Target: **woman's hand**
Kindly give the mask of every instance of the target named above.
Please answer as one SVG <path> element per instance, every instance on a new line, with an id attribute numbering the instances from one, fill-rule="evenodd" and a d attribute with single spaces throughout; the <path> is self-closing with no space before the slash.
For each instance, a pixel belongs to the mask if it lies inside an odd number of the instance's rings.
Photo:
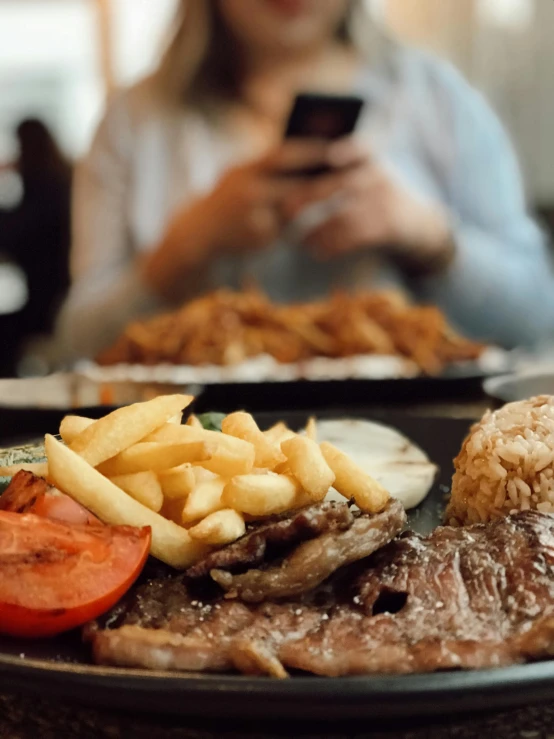
<path id="1" fill-rule="evenodd" d="M 271 244 L 279 235 L 289 219 L 283 209 L 283 203 L 298 186 L 302 171 L 327 164 L 333 147 L 325 141 L 291 140 L 282 143 L 267 155 L 256 161 L 235 167 L 225 173 L 205 202 L 206 211 L 217 227 L 212 235 L 213 247 L 219 251 L 235 252 L 260 250 Z"/>
<path id="2" fill-rule="evenodd" d="M 396 259 L 408 270 L 420 272 L 432 272 L 441 270 L 449 264 L 454 254 L 454 247 L 447 215 L 441 207 L 416 195 L 399 182 L 367 153 L 363 154 L 359 145 L 351 139 L 335 145 L 333 163 L 339 167 L 345 161 L 355 162 L 330 174 L 299 185 L 296 191 L 286 200 L 285 211 L 289 217 L 296 217 L 307 205 L 337 197 L 337 206 L 328 220 L 310 232 L 305 239 L 305 245 L 322 258 L 329 258 L 350 252 L 369 249 L 387 254 Z"/>
<path id="3" fill-rule="evenodd" d="M 144 280 L 158 294 L 177 298 L 184 276 L 193 270 L 203 266 L 219 254 L 261 250 L 271 244 L 279 235 L 289 219 L 283 207 L 284 203 L 298 188 L 304 170 L 332 164 L 334 144 L 317 140 L 286 140 L 268 154 L 257 160 L 231 168 L 224 174 L 211 193 L 179 211 L 168 226 L 164 239 L 156 251 L 146 257 L 142 271 Z"/>

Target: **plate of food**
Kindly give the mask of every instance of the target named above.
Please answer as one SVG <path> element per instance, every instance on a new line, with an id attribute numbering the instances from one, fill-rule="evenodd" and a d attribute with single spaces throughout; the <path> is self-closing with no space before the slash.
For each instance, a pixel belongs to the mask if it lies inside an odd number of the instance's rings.
<path id="1" fill-rule="evenodd" d="M 130 380 L 136 382 L 155 381 L 184 386 L 195 384 L 203 385 L 209 402 L 242 403 L 247 396 L 253 409 L 262 410 L 270 398 L 276 402 L 272 409 L 297 407 L 300 397 L 312 407 L 322 407 L 330 392 L 344 404 L 362 393 L 382 397 L 390 384 L 396 394 L 400 383 L 406 384 L 410 393 L 429 394 L 440 381 L 464 386 L 490 372 L 506 368 L 510 360 L 505 352 L 462 338 L 450 325 L 441 311 L 434 307 L 413 305 L 397 292 L 336 293 L 321 301 L 290 305 L 276 304 L 257 290 L 241 292 L 219 290 L 188 303 L 179 310 L 130 324 L 112 346 L 102 352 L 95 363 L 81 363 L 78 368 L 83 375 L 97 382 Z"/>
<path id="2" fill-rule="evenodd" d="M 0 503 L 0 685 L 102 705 L 187 715 L 275 719 L 339 719 L 412 716 L 510 706 L 550 698 L 554 683 L 554 501 L 554 398 L 547 396 L 505 406 L 472 426 L 455 419 L 396 417 L 395 427 L 363 418 L 257 418 L 242 411 L 201 417 L 186 414 L 192 398 L 174 394 L 123 407 L 97 420 L 71 415 L 39 447 L 4 450 L 2 458 L 3 491 Z"/>

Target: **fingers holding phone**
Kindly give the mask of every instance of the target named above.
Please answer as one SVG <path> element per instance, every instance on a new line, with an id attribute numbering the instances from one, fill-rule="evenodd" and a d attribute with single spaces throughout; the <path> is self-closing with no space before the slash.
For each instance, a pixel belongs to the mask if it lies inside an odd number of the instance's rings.
<path id="1" fill-rule="evenodd" d="M 255 250 L 266 247 L 278 237 L 290 218 L 286 204 L 304 181 L 329 175 L 334 169 L 348 167 L 361 158 L 361 153 L 354 143 L 345 139 L 354 129 L 363 106 L 363 99 L 352 96 L 298 95 L 293 105 L 282 142 L 266 155 L 253 162 L 233 168 L 224 175 L 209 198 L 208 205 L 217 221 L 221 226 L 215 238 L 219 250 Z"/>
<path id="2" fill-rule="evenodd" d="M 316 201 L 320 198 L 331 197 L 331 193 L 341 193 L 339 206 L 305 236 L 303 242 L 314 254 L 322 258 L 330 258 L 351 252 L 363 250 L 376 251 L 393 259 L 409 271 L 434 272 L 446 268 L 452 259 L 454 248 L 448 215 L 444 207 L 423 197 L 409 189 L 382 165 L 368 160 L 365 164 L 343 173 L 331 175 L 312 185 L 311 192 L 299 194 L 295 207 L 302 209 L 310 196 Z M 299 201 L 304 197 L 304 205 Z"/>

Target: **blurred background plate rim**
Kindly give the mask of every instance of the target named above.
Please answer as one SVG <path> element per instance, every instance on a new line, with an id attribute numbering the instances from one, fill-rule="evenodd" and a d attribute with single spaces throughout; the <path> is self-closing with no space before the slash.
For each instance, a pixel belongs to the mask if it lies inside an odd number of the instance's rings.
<path id="1" fill-rule="evenodd" d="M 533 371 L 520 372 L 522 373 L 506 373 L 486 378 L 483 382 L 483 387 L 484 391 L 489 397 L 501 402 L 506 403 L 525 399 L 536 395 L 545 394 L 545 390 L 540 390 L 540 384 L 546 381 L 552 384 L 551 394 L 554 394 L 554 370 L 550 371 L 541 370 Z M 534 389 L 525 389 L 534 384 L 538 386 Z"/>

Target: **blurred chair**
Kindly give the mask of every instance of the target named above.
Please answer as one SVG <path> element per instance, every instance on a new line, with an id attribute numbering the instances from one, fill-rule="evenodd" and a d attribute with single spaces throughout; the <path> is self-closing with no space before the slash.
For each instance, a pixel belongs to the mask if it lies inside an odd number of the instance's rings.
<path id="1" fill-rule="evenodd" d="M 4 259 L 3 271 L 0 262 L 0 331 L 7 356 L 0 360 L 0 374 L 14 374 L 18 355 L 24 343 L 34 336 L 51 333 L 57 309 L 69 287 L 69 264 L 71 167 L 65 159 L 46 125 L 38 119 L 26 119 L 18 125 L 16 133 L 19 144 L 19 156 L 13 167 L 21 179 L 22 191 L 21 199 L 13 208 L 0 211 L 0 251 Z M 12 309 L 7 305 L 12 300 Z"/>

